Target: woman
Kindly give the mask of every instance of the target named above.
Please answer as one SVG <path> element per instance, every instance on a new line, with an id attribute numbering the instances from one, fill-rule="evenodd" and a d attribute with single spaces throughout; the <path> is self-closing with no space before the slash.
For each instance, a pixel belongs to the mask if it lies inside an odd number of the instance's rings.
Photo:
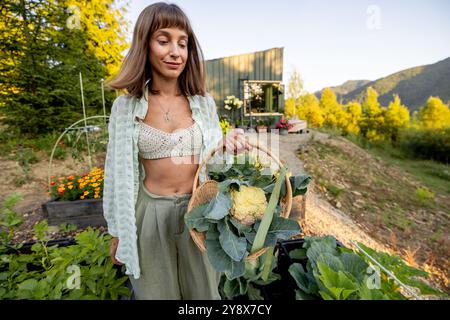
<path id="1" fill-rule="evenodd" d="M 159 2 L 146 7 L 139 16 L 133 34 L 132 44 L 117 76 L 108 86 L 117 89 L 126 89 L 128 93 L 120 96 L 114 101 L 108 126 L 109 138 L 105 166 L 103 209 L 109 232 L 113 237 L 110 253 L 114 264 L 125 264 L 136 299 L 220 299 L 218 288 L 220 274 L 213 269 L 208 260 L 206 253 L 202 253 L 195 245 L 184 223 L 184 219 L 199 163 L 216 147 L 223 146 L 229 154 L 252 148 L 244 139 L 242 130 L 233 130 L 223 139 L 214 99 L 205 90 L 203 55 L 187 17 L 177 5 Z M 206 172 L 201 172 L 199 177 L 200 183 L 206 179 Z"/>

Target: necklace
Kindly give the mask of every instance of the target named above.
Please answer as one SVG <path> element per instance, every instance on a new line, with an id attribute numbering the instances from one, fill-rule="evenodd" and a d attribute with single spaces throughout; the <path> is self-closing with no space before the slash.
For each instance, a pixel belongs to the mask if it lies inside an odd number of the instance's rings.
<path id="1" fill-rule="evenodd" d="M 155 98 L 157 101 L 159 106 L 164 113 L 164 119 L 166 122 L 170 121 L 169 113 L 170 111 L 170 107 L 167 111 L 163 109 L 160 103 L 156 98 L 155 96 Z"/>

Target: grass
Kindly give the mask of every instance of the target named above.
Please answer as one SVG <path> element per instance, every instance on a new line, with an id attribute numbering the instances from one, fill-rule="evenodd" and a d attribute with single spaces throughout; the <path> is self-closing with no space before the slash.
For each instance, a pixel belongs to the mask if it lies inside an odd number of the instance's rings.
<path id="1" fill-rule="evenodd" d="M 327 190 L 336 198 L 340 198 L 339 197 L 345 189 L 346 188 L 340 188 L 337 186 L 331 183 L 330 183 L 326 185 Z"/>
<path id="2" fill-rule="evenodd" d="M 409 229 L 413 229 L 415 225 L 413 221 L 409 217 L 408 219 L 407 215 L 403 209 L 399 207 L 394 207 L 384 212 L 382 218 L 386 225 L 390 227 L 394 226 L 402 230 L 402 231 L 406 231 Z"/>
<path id="3" fill-rule="evenodd" d="M 377 158 L 390 165 L 398 166 L 419 180 L 429 189 L 438 190 L 443 193 L 450 193 L 450 165 L 431 160 L 415 159 L 408 158 L 400 149 L 393 147 L 389 142 L 370 142 L 363 138 L 354 136 L 347 136 L 346 138 L 365 150 L 375 158 Z"/>
<path id="4" fill-rule="evenodd" d="M 323 140 L 311 140 L 301 147 L 298 156 L 302 160 L 316 185 L 325 187 L 319 189 L 327 194 L 325 198 L 337 200 L 341 203 L 340 209 L 368 230 L 369 234 L 379 241 L 397 247 L 399 252 L 405 252 L 410 248 L 421 248 L 414 253 L 420 263 L 424 263 L 434 256 L 439 270 L 445 270 L 448 253 L 448 242 L 445 232 L 448 228 L 448 209 L 450 205 L 450 182 L 447 165 L 433 161 L 409 159 L 400 151 L 388 144 L 381 142 L 373 143 L 357 137 L 348 137 L 348 141 L 330 138 Z M 395 237 L 397 244 L 393 244 L 391 237 Z M 442 282 L 446 276 L 439 276 Z M 361 152 L 360 148 L 365 149 L 366 152 Z M 435 275 L 440 273 L 433 269 Z"/>

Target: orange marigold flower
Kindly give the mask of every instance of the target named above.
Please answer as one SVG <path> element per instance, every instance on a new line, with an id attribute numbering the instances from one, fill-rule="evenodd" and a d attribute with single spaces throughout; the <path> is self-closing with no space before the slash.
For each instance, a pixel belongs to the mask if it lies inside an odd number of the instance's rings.
<path id="1" fill-rule="evenodd" d="M 68 178 L 69 181 L 73 180 L 74 178 L 73 174 L 72 176 L 71 174 Z"/>
<path id="2" fill-rule="evenodd" d="M 63 177 L 58 178 L 59 181 L 62 181 L 66 178 Z"/>
<path id="3" fill-rule="evenodd" d="M 85 197 L 84 196 L 80 196 L 80 199 L 84 199 Z"/>
<path id="4" fill-rule="evenodd" d="M 53 175 L 49 177 L 52 179 L 57 178 L 55 177 L 57 176 Z"/>
<path id="5" fill-rule="evenodd" d="M 68 187 L 69 189 L 73 189 L 73 185 L 69 185 Z"/>
<path id="6" fill-rule="evenodd" d="M 50 182 L 50 185 L 55 185 L 56 183 L 57 182 L 54 181 Z"/>
<path id="7" fill-rule="evenodd" d="M 97 195 L 95 195 L 94 198 L 99 198 L 99 196 Z"/>
<path id="8" fill-rule="evenodd" d="M 89 191 L 85 191 L 84 194 L 84 195 L 88 195 L 89 193 Z"/>

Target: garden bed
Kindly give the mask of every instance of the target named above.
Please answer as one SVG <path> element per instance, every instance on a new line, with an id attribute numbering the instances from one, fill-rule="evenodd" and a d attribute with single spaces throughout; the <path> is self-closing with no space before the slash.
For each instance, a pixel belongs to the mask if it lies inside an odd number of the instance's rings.
<path id="1" fill-rule="evenodd" d="M 59 225 L 63 223 L 68 223 L 76 225 L 80 228 L 84 228 L 90 226 L 96 227 L 101 226 L 106 226 L 106 222 L 104 218 L 102 205 L 103 203 L 102 199 L 83 199 L 85 200 L 61 201 L 50 200 L 42 204 L 42 209 L 44 214 L 44 218 L 48 220 L 49 225 Z"/>

